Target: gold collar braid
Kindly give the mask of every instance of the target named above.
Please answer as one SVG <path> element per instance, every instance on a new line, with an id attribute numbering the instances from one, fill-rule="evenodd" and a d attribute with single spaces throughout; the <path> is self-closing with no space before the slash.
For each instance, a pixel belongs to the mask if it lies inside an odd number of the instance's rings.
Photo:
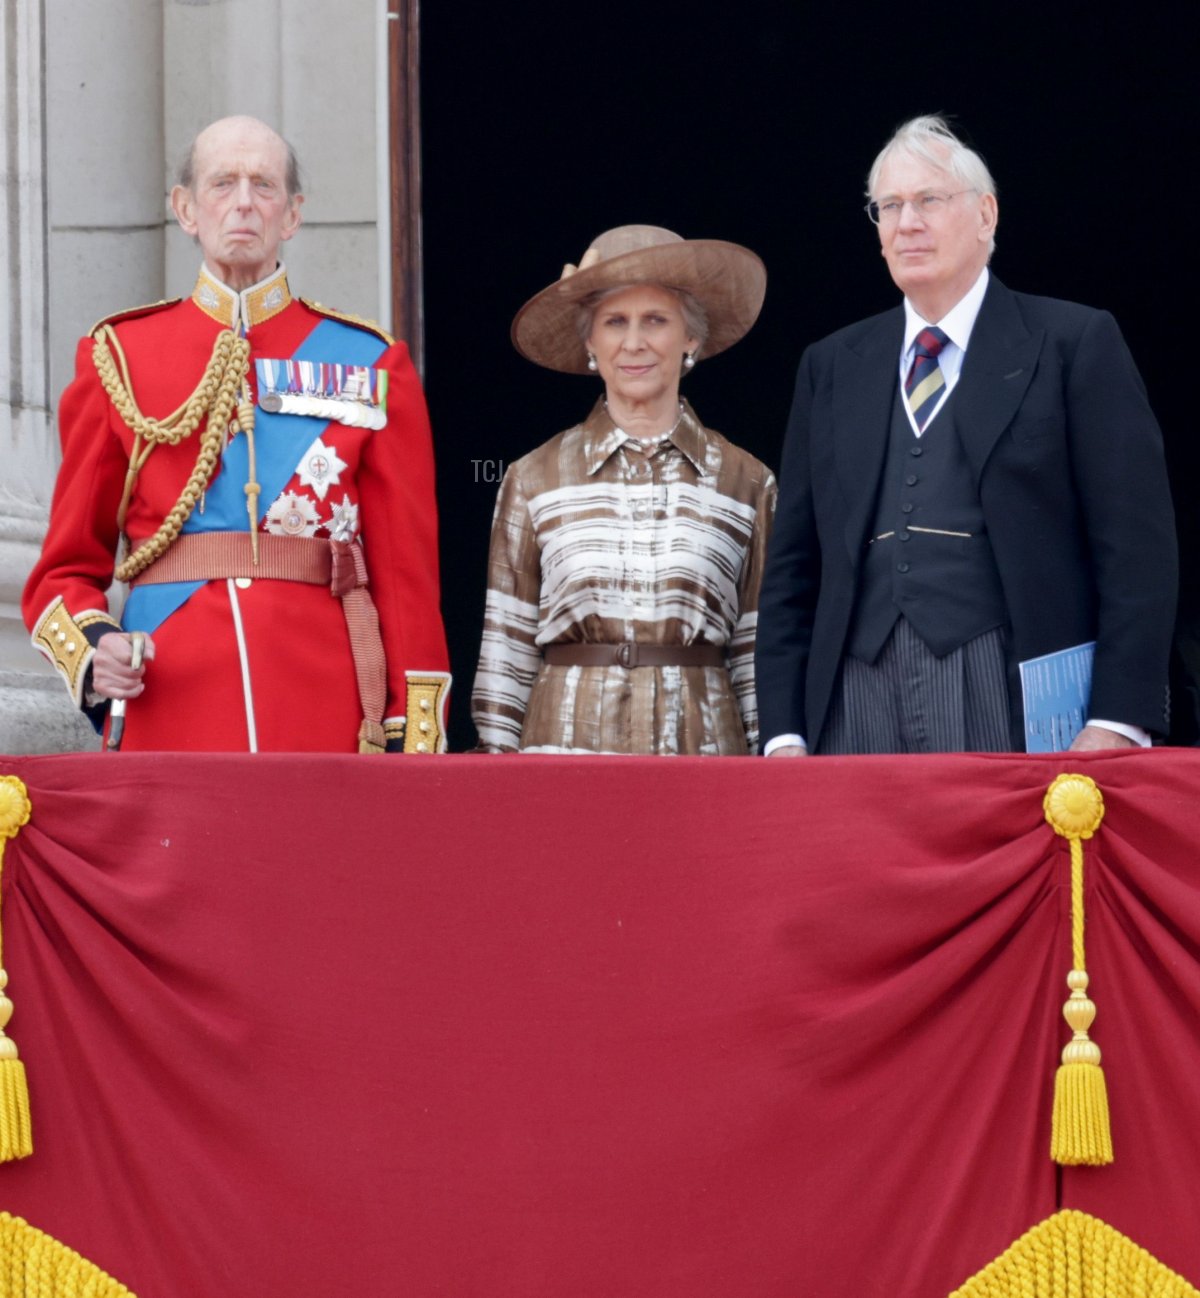
<path id="1" fill-rule="evenodd" d="M 148 567 L 174 542 L 214 474 L 240 387 L 243 398 L 237 406 L 237 423 L 249 438 L 250 481 L 245 485 L 252 542 L 256 540 L 259 485 L 255 480 L 253 444 L 254 411 L 247 381 L 250 359 L 250 342 L 226 329 L 217 334 L 210 359 L 196 389 L 176 411 L 160 420 L 143 415 L 134 397 L 126 358 L 113 327 L 104 324 L 96 331 L 92 357 L 101 382 L 118 413 L 134 434 L 124 490 L 117 521 L 122 532 L 135 481 L 148 456 L 158 444 L 179 445 L 206 419 L 194 468 L 177 502 L 153 536 L 124 558 L 116 569 L 117 580 L 128 581 Z"/>

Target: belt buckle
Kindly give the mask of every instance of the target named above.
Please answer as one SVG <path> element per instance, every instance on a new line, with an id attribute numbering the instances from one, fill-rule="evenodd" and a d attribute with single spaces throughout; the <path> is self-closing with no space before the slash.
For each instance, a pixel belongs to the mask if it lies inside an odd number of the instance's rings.
<path id="1" fill-rule="evenodd" d="M 617 646 L 616 657 L 618 664 L 625 668 L 630 669 L 637 666 L 637 642 L 622 642 Z"/>

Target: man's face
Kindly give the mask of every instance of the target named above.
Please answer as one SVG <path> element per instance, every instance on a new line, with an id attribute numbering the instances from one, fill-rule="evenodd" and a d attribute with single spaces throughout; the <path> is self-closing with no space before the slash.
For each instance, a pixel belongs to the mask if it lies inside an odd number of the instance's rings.
<path id="1" fill-rule="evenodd" d="M 879 204 L 901 200 L 899 215 L 890 219 L 883 215 L 879 227 L 882 252 L 895 283 L 927 319 L 935 323 L 968 292 L 987 262 L 990 243 L 996 225 L 997 207 L 994 195 L 979 195 L 949 171 L 898 148 L 883 162 L 874 198 Z M 928 194 L 954 195 L 933 213 L 922 212 L 916 200 Z"/>
<path id="2" fill-rule="evenodd" d="M 209 268 L 233 289 L 242 290 L 267 277 L 276 268 L 280 242 L 290 239 L 299 227 L 302 195 L 288 195 L 286 187 L 287 148 L 281 138 L 262 123 L 250 118 L 228 118 L 211 125 L 196 140 L 192 188 L 174 187 L 171 204 L 182 229 L 198 240 Z"/>

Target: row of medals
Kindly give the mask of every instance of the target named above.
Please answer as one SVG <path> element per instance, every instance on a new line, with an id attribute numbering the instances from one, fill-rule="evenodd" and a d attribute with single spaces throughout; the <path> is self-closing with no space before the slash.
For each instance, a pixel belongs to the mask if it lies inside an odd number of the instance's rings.
<path id="1" fill-rule="evenodd" d="M 347 397 L 340 398 L 268 391 L 260 395 L 258 404 L 265 412 L 310 416 L 349 426 L 377 430 L 386 426 L 387 413 L 379 407 Z"/>

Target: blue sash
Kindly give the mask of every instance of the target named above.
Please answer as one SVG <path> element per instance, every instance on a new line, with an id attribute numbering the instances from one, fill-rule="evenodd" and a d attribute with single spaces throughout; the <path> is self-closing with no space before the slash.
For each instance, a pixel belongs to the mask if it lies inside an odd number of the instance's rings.
<path id="1" fill-rule="evenodd" d="M 259 517 L 280 494 L 295 473 L 303 454 L 330 423 L 317 417 L 267 412 L 255 407 L 255 441 L 257 476 L 262 489 L 259 499 Z M 232 438 L 222 457 L 221 470 L 206 492 L 203 515 L 197 507 L 183 525 L 182 533 L 249 532 L 244 486 L 248 479 L 248 444 L 245 435 Z M 324 319 L 304 340 L 291 359 L 373 366 L 388 346 L 375 335 L 339 321 Z M 122 616 L 122 629 L 153 632 L 206 582 L 190 581 L 140 585 L 130 591 Z"/>

